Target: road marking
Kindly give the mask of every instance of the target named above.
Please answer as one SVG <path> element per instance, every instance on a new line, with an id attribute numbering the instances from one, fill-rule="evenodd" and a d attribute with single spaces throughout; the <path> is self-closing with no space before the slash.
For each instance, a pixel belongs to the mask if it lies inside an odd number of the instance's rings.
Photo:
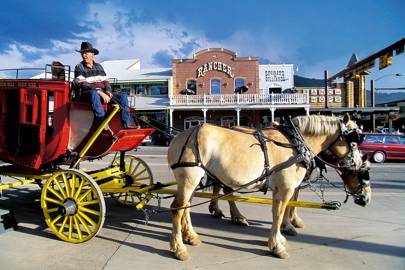
<path id="1" fill-rule="evenodd" d="M 404 164 L 388 164 L 384 163 L 382 164 L 371 164 L 371 168 L 404 168 L 405 166 Z"/>
<path id="2" fill-rule="evenodd" d="M 167 156 L 167 155 L 151 154 L 135 154 L 137 153 L 133 154 L 137 157 L 159 157 L 166 158 Z"/>

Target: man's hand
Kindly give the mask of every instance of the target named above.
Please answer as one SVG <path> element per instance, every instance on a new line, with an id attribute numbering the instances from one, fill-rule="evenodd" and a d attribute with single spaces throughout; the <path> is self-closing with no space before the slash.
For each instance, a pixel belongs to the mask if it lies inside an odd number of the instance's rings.
<path id="1" fill-rule="evenodd" d="M 105 104 L 109 103 L 111 99 L 112 95 L 111 93 L 105 93 L 102 91 L 97 91 L 97 92 L 103 100 Z"/>

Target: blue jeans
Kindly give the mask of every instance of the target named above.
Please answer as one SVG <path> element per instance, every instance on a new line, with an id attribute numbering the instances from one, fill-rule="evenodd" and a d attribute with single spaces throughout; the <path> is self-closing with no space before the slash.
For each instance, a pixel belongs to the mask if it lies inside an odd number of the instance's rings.
<path id="1" fill-rule="evenodd" d="M 129 111 L 127 94 L 118 92 L 114 92 L 112 93 L 113 97 L 110 102 L 117 103 L 120 105 L 121 109 L 121 116 L 122 124 L 128 126 L 129 126 L 133 125 L 133 121 Z M 90 101 L 95 117 L 101 119 L 99 120 L 104 119 L 105 113 L 102 106 L 102 99 L 98 93 L 97 94 L 97 90 L 91 90 L 89 91 L 84 93 L 83 98 L 84 96 L 85 100 Z"/>

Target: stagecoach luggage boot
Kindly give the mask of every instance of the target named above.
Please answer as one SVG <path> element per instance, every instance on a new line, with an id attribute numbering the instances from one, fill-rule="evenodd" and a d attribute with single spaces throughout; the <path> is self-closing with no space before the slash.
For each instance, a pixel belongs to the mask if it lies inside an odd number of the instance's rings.
<path id="1" fill-rule="evenodd" d="M 7 231 L 13 230 L 17 230 L 18 228 L 17 222 L 14 216 L 14 213 L 11 211 L 3 209 L 0 209 L 0 233 L 3 233 Z"/>

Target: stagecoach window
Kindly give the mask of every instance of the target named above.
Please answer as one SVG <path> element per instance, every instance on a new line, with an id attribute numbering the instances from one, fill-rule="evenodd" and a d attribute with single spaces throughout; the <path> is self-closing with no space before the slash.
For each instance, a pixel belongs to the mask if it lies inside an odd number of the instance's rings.
<path id="1" fill-rule="evenodd" d="M 47 117 L 47 123 L 48 127 L 52 127 L 53 126 L 53 122 L 54 104 L 54 91 L 48 91 L 48 100 Z"/>
<path id="2" fill-rule="evenodd" d="M 211 79 L 211 94 L 221 94 L 221 80 L 217 79 L 213 79 L 212 81 Z"/>

